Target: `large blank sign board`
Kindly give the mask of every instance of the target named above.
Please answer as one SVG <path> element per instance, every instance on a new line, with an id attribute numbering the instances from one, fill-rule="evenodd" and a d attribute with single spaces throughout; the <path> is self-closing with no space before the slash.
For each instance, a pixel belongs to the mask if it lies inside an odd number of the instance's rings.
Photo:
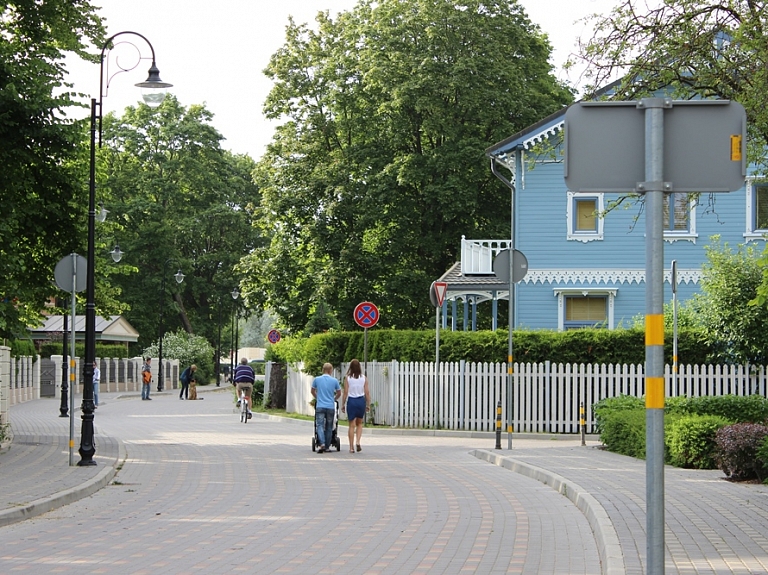
<path id="1" fill-rule="evenodd" d="M 739 190 L 744 184 L 746 173 L 746 112 L 741 104 L 729 101 L 669 101 L 670 106 L 664 108 L 664 128 L 663 181 L 672 185 L 668 191 L 691 192 L 723 192 Z M 645 109 L 640 102 L 582 102 L 572 105 L 565 113 L 565 183 L 570 191 L 607 192 L 628 193 L 642 191 L 637 185 L 645 181 Z"/>

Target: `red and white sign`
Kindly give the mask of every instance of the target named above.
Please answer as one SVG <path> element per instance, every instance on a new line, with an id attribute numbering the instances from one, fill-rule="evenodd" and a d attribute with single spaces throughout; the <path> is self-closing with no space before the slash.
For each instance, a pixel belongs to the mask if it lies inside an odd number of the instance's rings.
<path id="1" fill-rule="evenodd" d="M 438 307 L 442 307 L 443 303 L 444 303 L 447 290 L 448 284 L 444 282 L 434 282 L 435 295 L 436 297 Z"/>
<path id="2" fill-rule="evenodd" d="M 281 338 L 281 334 L 277 330 L 273 329 L 271 330 L 270 330 L 267 336 L 269 342 L 273 344 L 275 344 L 279 342 Z"/>
<path id="3" fill-rule="evenodd" d="M 361 327 L 368 328 L 375 326 L 379 319 L 379 311 L 376 305 L 370 302 L 362 302 L 355 307 L 353 314 L 355 322 Z"/>

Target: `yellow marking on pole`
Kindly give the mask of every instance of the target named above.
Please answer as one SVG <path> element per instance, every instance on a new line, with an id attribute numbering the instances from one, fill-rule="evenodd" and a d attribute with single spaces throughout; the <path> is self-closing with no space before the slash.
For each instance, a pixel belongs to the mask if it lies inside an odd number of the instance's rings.
<path id="1" fill-rule="evenodd" d="M 71 368 L 75 368 L 75 361 L 74 359 L 70 359 L 70 366 Z"/>
<path id="2" fill-rule="evenodd" d="M 645 323 L 646 327 L 645 332 L 645 346 L 656 345 L 664 345 L 664 321 L 663 314 L 650 314 L 645 316 Z"/>
<path id="3" fill-rule="evenodd" d="M 730 135 L 730 155 L 731 161 L 742 161 L 742 135 Z"/>
<path id="4" fill-rule="evenodd" d="M 70 439 L 69 443 L 69 447 L 72 448 L 74 448 L 74 440 L 72 439 Z"/>
<path id="5" fill-rule="evenodd" d="M 507 431 L 508 433 L 512 433 L 513 431 L 513 427 L 512 425 L 508 425 L 507 427 Z"/>
<path id="6" fill-rule="evenodd" d="M 664 377 L 646 377 L 646 409 L 663 409 L 665 401 L 664 390 Z"/>

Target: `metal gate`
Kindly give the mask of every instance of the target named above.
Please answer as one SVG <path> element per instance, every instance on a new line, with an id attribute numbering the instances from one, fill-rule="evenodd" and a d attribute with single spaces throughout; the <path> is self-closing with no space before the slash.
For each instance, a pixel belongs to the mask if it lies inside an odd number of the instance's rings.
<path id="1" fill-rule="evenodd" d="M 41 358 L 41 368 L 40 397 L 55 397 L 55 363 L 49 358 Z"/>

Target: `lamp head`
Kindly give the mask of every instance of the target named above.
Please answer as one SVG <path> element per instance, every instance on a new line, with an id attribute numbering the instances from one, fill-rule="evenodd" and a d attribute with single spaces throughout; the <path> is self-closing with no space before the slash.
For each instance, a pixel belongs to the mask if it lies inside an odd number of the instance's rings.
<path id="1" fill-rule="evenodd" d="M 240 294 L 238 288 L 234 288 L 232 292 L 231 293 L 232 298 L 235 300 L 237 300 Z"/>
<path id="2" fill-rule="evenodd" d="M 119 245 L 116 244 L 114 248 L 110 253 L 113 260 L 116 263 L 120 262 L 124 254 L 125 253 L 120 250 Z"/>
<path id="3" fill-rule="evenodd" d="M 149 70 L 149 74 L 146 81 L 134 84 L 142 89 L 142 98 L 147 105 L 153 108 L 158 107 L 163 101 L 167 92 L 167 88 L 172 87 L 172 84 L 161 81 L 159 74 L 159 70 L 156 66 L 154 60 Z"/>
<path id="4" fill-rule="evenodd" d="M 175 275 L 174 273 L 174 277 L 177 283 L 179 283 L 179 284 L 183 282 L 185 276 L 182 272 L 180 268 L 179 269 Z"/>
<path id="5" fill-rule="evenodd" d="M 104 208 L 103 203 L 99 203 L 100 208 L 99 213 L 95 215 L 97 220 L 101 223 L 103 223 L 106 219 L 109 212 L 109 211 Z"/>

